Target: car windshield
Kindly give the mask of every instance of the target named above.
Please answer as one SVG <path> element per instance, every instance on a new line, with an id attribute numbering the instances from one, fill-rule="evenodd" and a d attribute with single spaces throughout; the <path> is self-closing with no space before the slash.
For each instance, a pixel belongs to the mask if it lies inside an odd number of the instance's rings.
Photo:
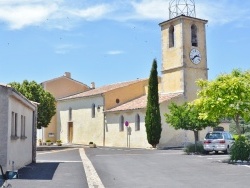
<path id="1" fill-rule="evenodd" d="M 218 133 L 212 132 L 214 133 L 208 133 L 205 138 L 208 139 L 223 139 L 222 134 L 223 133 Z"/>

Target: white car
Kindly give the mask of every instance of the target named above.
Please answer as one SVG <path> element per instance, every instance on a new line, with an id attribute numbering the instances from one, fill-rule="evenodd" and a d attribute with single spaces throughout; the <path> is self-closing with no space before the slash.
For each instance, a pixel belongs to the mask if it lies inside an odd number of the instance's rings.
<path id="1" fill-rule="evenodd" d="M 207 155 L 210 152 L 215 151 L 215 153 L 218 153 L 220 151 L 224 152 L 225 153 L 229 153 L 230 149 L 234 142 L 234 139 L 230 133 L 225 131 L 213 131 L 207 133 L 204 139 L 203 147 Z"/>

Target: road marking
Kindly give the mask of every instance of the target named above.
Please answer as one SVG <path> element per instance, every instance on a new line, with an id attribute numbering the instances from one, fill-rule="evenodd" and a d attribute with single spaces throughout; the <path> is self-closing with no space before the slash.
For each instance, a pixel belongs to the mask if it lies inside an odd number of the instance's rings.
<path id="1" fill-rule="evenodd" d="M 250 168 L 250 166 L 249 165 L 241 165 L 241 166 L 243 166 L 248 168 Z M 240 166 L 240 165 L 239 165 Z"/>
<path id="2" fill-rule="evenodd" d="M 50 153 L 54 153 L 67 151 L 74 150 L 78 150 L 78 148 L 75 148 L 71 149 L 70 147 L 70 149 L 56 150 L 52 150 L 48 152 L 37 153 L 37 155 L 41 155 Z"/>
<path id="3" fill-rule="evenodd" d="M 131 151 L 142 150 L 146 150 L 143 148 L 107 148 L 97 147 L 98 149 L 105 150 L 113 150 L 126 151 Z"/>
<path id="4" fill-rule="evenodd" d="M 58 160 L 37 160 L 37 162 L 42 163 L 48 162 L 59 163 L 82 163 L 82 161 L 72 161 Z"/>
<path id="5" fill-rule="evenodd" d="M 146 153 L 142 154 L 107 154 L 95 155 L 95 156 L 99 157 L 108 156 L 106 157 L 111 156 L 128 156 L 143 155 L 178 155 L 181 153 Z"/>
<path id="6" fill-rule="evenodd" d="M 89 188 L 105 188 L 103 184 L 96 171 L 91 162 L 85 153 L 84 148 L 80 148 L 79 150 L 80 154 L 83 164 L 87 180 Z"/>

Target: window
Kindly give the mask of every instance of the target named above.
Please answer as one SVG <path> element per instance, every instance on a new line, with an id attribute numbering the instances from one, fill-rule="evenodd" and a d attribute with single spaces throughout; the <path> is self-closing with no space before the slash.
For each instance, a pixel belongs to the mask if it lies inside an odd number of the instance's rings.
<path id="1" fill-rule="evenodd" d="M 212 132 L 211 133 L 207 133 L 206 137 L 204 138 L 209 139 L 223 139 L 222 133 Z"/>
<path id="2" fill-rule="evenodd" d="M 92 118 L 95 118 L 95 104 L 92 104 Z"/>
<path id="3" fill-rule="evenodd" d="M 192 46 L 198 47 L 197 31 L 197 29 L 196 25 L 194 25 L 194 23 L 191 27 L 191 42 Z"/>
<path id="4" fill-rule="evenodd" d="M 122 114 L 120 117 L 119 126 L 119 130 L 120 132 L 124 131 L 124 118 Z"/>
<path id="5" fill-rule="evenodd" d="M 229 138 L 227 133 L 223 133 L 224 139 L 226 140 L 230 139 Z"/>
<path id="6" fill-rule="evenodd" d="M 26 122 L 24 121 L 26 121 L 26 117 L 22 115 L 21 116 L 21 138 L 26 138 L 25 131 Z"/>
<path id="7" fill-rule="evenodd" d="M 72 121 L 72 108 L 70 106 L 69 111 L 69 121 Z"/>
<path id="8" fill-rule="evenodd" d="M 174 33 L 174 28 L 175 27 L 171 26 L 169 28 L 169 48 L 174 47 L 175 43 L 175 39 L 173 38 L 175 38 Z"/>
<path id="9" fill-rule="evenodd" d="M 140 118 L 139 114 L 136 114 L 135 117 L 135 131 L 139 131 L 140 129 Z"/>
<path id="10" fill-rule="evenodd" d="M 17 120 L 18 114 L 14 112 L 12 112 L 12 113 L 11 117 L 12 115 L 11 120 L 11 136 L 15 138 L 19 138 L 17 136 Z"/>

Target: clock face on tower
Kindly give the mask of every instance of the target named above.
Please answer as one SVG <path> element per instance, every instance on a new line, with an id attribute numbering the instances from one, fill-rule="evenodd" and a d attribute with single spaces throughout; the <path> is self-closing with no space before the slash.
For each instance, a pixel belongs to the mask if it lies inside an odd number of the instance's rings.
<path id="1" fill-rule="evenodd" d="M 194 48 L 190 51 L 190 60 L 195 64 L 199 64 L 201 61 L 201 55 L 199 51 L 200 50 L 198 50 Z"/>

